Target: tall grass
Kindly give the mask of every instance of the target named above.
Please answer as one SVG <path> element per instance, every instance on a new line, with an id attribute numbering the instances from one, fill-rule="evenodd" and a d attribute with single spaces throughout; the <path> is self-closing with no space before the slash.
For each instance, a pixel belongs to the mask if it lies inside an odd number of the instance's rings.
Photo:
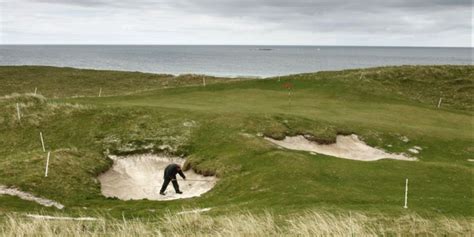
<path id="1" fill-rule="evenodd" d="M 35 219 L 9 213 L 0 223 L 0 235 L 5 236 L 149 236 L 381 236 L 439 236 L 472 236 L 473 218 L 453 218 L 444 216 L 428 219 L 412 214 L 395 217 L 391 217 L 382 215 L 368 216 L 362 213 L 356 213 L 334 214 L 326 212 L 311 211 L 289 217 L 282 218 L 269 213 L 258 215 L 247 213 L 213 217 L 205 214 L 193 213 L 184 215 L 170 214 L 153 220 L 125 219 L 119 220 L 102 217 L 94 221 L 51 220 Z"/>

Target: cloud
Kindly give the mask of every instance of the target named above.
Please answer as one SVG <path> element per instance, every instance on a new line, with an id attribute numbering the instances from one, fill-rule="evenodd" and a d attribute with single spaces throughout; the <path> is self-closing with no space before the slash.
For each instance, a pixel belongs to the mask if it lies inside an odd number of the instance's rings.
<path id="1" fill-rule="evenodd" d="M 2 0 L 1 35 L 0 40 L 4 43 L 26 42 L 31 43 L 75 43 L 90 42 L 103 43 L 210 44 L 309 44 L 382 45 L 470 46 L 472 37 L 472 2 L 468 0 L 352 0 L 160 0 L 126 0 L 122 1 L 104 0 Z"/>

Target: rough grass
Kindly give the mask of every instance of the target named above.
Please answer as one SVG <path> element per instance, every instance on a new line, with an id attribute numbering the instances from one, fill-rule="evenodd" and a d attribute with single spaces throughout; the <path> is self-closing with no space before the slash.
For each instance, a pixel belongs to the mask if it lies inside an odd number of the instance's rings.
<path id="1" fill-rule="evenodd" d="M 36 87 L 38 93 L 49 98 L 70 97 L 93 97 L 102 96 L 121 95 L 163 88 L 190 86 L 202 85 L 204 77 L 206 84 L 222 83 L 225 82 L 245 80 L 241 78 L 230 79 L 200 75 L 189 75 L 189 74 L 177 76 L 162 74 L 157 74 L 134 72 L 81 69 L 52 67 L 42 66 L 0 66 L 0 96 L 11 94 L 12 92 L 21 93 L 34 93 Z"/>
<path id="2" fill-rule="evenodd" d="M 316 211 L 304 211 L 306 212 L 288 217 L 276 216 L 268 212 L 259 215 L 250 213 L 234 214 L 214 217 L 197 213 L 181 215 L 168 213 L 165 217 L 157 217 L 151 220 L 131 219 L 111 219 L 100 217 L 94 221 L 56 220 L 35 219 L 13 214 L 7 215 L 0 223 L 0 235 L 5 236 L 471 236 L 473 220 L 468 218 L 452 218 L 441 216 L 429 220 L 417 215 L 404 215 L 396 217 L 391 217 L 383 215 L 367 215 L 359 212 L 338 214 Z"/>
<path id="3" fill-rule="evenodd" d="M 388 94 L 394 94 L 403 100 L 409 100 L 434 106 L 437 106 L 440 98 L 442 98 L 442 107 L 473 110 L 473 100 L 472 95 L 474 92 L 474 67 L 470 66 L 410 66 L 382 67 L 357 70 L 347 70 L 340 72 L 324 72 L 313 74 L 304 74 L 293 76 L 297 79 L 309 80 L 313 79 L 317 76 L 324 79 L 337 80 L 343 81 L 345 86 L 349 86 L 356 90 L 366 93 L 381 95 Z"/>
<path id="4" fill-rule="evenodd" d="M 329 214 L 341 209 L 355 213 L 365 212 L 369 222 L 375 222 L 373 216 L 378 213 L 390 216 L 405 216 L 407 210 L 402 208 L 405 177 L 410 179 L 409 212 L 427 221 L 426 226 L 444 226 L 434 220 L 441 215 L 453 216 L 456 221 L 472 217 L 474 203 L 472 188 L 473 163 L 468 161 L 473 153 L 472 110 L 464 104 L 471 97 L 455 91 L 471 82 L 472 66 L 429 66 L 425 67 L 393 67 L 297 75 L 273 79 L 240 81 L 194 86 L 191 82 L 199 82 L 199 77 L 182 78 L 184 86 L 170 88 L 150 87 L 154 90 L 124 95 L 140 89 L 133 84 L 146 79 L 131 73 L 33 67 L 0 67 L 13 75 L 10 82 L 28 78 L 19 88 L 12 83 L 0 88 L 4 93 L 0 100 L 0 184 L 7 184 L 65 204 L 64 215 L 108 213 L 106 221 L 114 223 L 110 218 L 150 218 L 151 223 L 162 217 L 166 210 L 175 211 L 183 208 L 212 207 L 216 216 L 224 216 L 246 210 L 253 214 L 270 210 L 278 227 L 285 220 L 300 220 L 308 210 L 326 210 Z M 111 165 L 106 153 L 123 154 L 136 152 L 170 153 L 188 157 L 187 167 L 204 174 L 220 176 L 219 182 L 213 190 L 199 198 L 166 202 L 156 202 L 144 200 L 124 201 L 102 198 L 96 176 Z M 280 149 L 262 139 L 263 134 L 282 139 L 285 135 L 304 134 L 316 141 L 331 142 L 339 134 L 356 133 L 370 145 L 392 152 L 405 152 L 414 146 L 422 147 L 418 162 L 391 161 L 361 162 Z M 109 73 L 123 76 L 123 83 L 108 84 L 121 95 L 104 97 L 72 98 L 75 94 L 89 91 L 94 80 L 107 77 Z M 13 197 L 0 196 L 0 211 L 4 213 L 40 211 L 50 213 L 54 211 Z M 39 139 L 39 132 L 44 133 L 46 149 L 53 154 L 49 179 L 43 177 L 45 158 Z M 38 87 L 50 88 L 49 95 L 13 94 L 36 86 L 34 77 L 42 78 Z M 456 95 L 438 110 L 435 100 L 438 83 L 443 93 Z M 288 81 L 294 85 L 290 104 L 288 100 L 288 91 L 281 86 Z M 401 77 L 415 78 L 418 82 L 413 84 L 402 82 Z M 20 105 L 22 120 L 18 121 L 16 114 L 16 102 Z M 460 79 L 465 80 L 454 87 L 449 83 Z M 424 231 L 421 225 L 416 225 L 412 231 Z M 82 77 L 67 77 L 73 71 Z M 360 78 L 360 72 L 366 72 L 366 78 Z M 66 96 L 52 100 L 51 96 Z M 196 225 L 204 228 L 205 222 Z M 453 228 L 459 225 L 452 221 Z M 71 84 L 74 91 L 67 89 Z"/>

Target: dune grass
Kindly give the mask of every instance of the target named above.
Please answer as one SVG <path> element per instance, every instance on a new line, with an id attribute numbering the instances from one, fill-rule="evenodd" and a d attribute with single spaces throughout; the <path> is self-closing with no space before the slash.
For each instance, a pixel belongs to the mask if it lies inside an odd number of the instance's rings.
<path id="1" fill-rule="evenodd" d="M 82 69 L 39 66 L 0 66 L 0 96 L 14 93 L 34 93 L 36 88 L 37 93 L 50 98 L 73 97 L 86 97 L 119 95 L 127 94 L 162 88 L 167 88 L 202 85 L 204 78 L 206 85 L 210 84 L 244 80 L 243 78 L 222 78 L 203 75 L 189 75 L 187 74 L 176 76 L 165 74 L 158 74 L 135 72 L 100 70 Z"/>
<path id="2" fill-rule="evenodd" d="M 160 85 L 167 76 L 137 73 L 41 67 L 0 67 L 0 82 L 7 82 L 0 92 L 0 154 L 0 184 L 18 187 L 24 191 L 61 202 L 67 207 L 61 211 L 35 205 L 13 197 L 0 196 L 0 212 L 38 212 L 68 215 L 106 213 L 105 221 L 117 226 L 111 233 L 127 233 L 124 222 L 113 218 L 124 218 L 146 234 L 182 233 L 133 220 L 164 221 L 163 213 L 186 209 L 212 207 L 212 212 L 198 218 L 203 220 L 188 223 L 199 227 L 178 227 L 204 234 L 227 234 L 212 232 L 222 225 L 255 218 L 269 234 L 291 234 L 290 229 L 301 229 L 301 236 L 317 233 L 322 229 L 311 229 L 311 218 L 336 219 L 335 223 L 347 222 L 347 211 L 362 216 L 358 234 L 421 233 L 459 233 L 457 227 L 472 224 L 473 206 L 472 184 L 473 164 L 470 160 L 473 150 L 471 89 L 474 82 L 473 66 L 404 66 L 295 75 L 262 80 L 228 81 L 217 79 L 204 87 L 200 77 L 176 78 L 174 87 Z M 204 174 L 220 176 L 219 182 L 213 190 L 199 198 L 166 202 L 157 202 L 145 200 L 125 201 L 102 197 L 96 177 L 112 165 L 106 154 L 148 153 L 172 154 L 188 157 L 187 167 Z M 362 162 L 281 149 L 265 141 L 263 135 L 281 139 L 287 135 L 306 134 L 316 141 L 333 142 L 337 134 L 355 133 L 370 145 L 392 152 L 406 152 L 415 145 L 421 147 L 417 162 L 388 160 Z M 46 149 L 52 153 L 49 178 L 43 178 L 45 158 L 39 139 L 39 132 L 44 133 Z M 9 215 L 10 224 L 3 227 L 6 234 L 15 224 L 21 229 L 41 224 Z M 112 93 L 102 97 L 96 96 L 94 79 L 106 84 Z M 409 209 L 403 208 L 405 178 L 410 180 Z M 410 227 L 391 225 L 393 221 L 418 219 L 421 224 Z M 53 227 L 59 222 L 51 222 L 45 230 L 75 231 L 78 225 L 72 224 L 65 229 Z M 15 93 L 28 91 L 36 86 L 41 89 L 39 95 Z M 21 109 L 21 122 L 16 118 L 16 103 Z M 290 98 L 284 83 L 293 84 Z M 88 233 L 98 235 L 106 226 Z M 380 212 L 383 228 L 376 225 Z M 440 92 L 444 102 L 437 108 Z M 282 220 L 286 227 L 277 228 Z M 346 216 L 337 216 L 342 209 Z M 260 215 L 269 210 L 272 215 Z"/>
<path id="3" fill-rule="evenodd" d="M 169 213 L 164 217 L 158 217 L 146 220 L 136 219 L 111 219 L 103 216 L 93 220 L 57 220 L 39 219 L 13 214 L 7 215 L 0 223 L 0 235 L 5 236 L 152 236 L 431 236 L 435 235 L 452 236 L 469 236 L 473 234 L 471 226 L 474 220 L 468 218 L 456 219 L 441 216 L 429 220 L 416 215 L 405 215 L 394 218 L 385 216 L 381 214 L 369 216 L 365 214 L 356 212 L 344 213 L 332 213 L 317 211 L 306 211 L 300 214 L 284 217 L 278 216 L 268 212 L 258 215 L 247 212 L 214 217 L 198 213 L 184 215 Z"/>

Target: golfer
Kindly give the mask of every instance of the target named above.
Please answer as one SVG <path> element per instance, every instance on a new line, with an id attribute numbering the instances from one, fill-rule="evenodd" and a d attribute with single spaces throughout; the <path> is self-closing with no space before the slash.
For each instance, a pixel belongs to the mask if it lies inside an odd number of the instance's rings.
<path id="1" fill-rule="evenodd" d="M 160 192 L 161 195 L 165 195 L 165 192 L 168 185 L 170 181 L 171 181 L 175 190 L 177 194 L 182 194 L 182 193 L 179 189 L 179 187 L 176 176 L 178 173 L 183 179 L 187 179 L 186 178 L 180 166 L 181 165 L 175 164 L 174 163 L 167 166 L 164 171 L 164 181 L 162 186 Z"/>

